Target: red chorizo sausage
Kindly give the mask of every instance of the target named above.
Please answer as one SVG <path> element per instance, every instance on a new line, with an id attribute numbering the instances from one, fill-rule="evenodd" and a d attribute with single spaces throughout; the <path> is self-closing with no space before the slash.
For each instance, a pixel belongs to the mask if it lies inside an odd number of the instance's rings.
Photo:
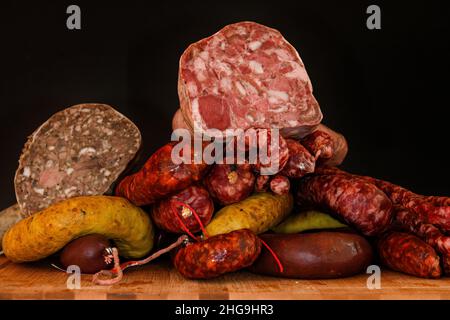
<path id="1" fill-rule="evenodd" d="M 204 241 L 188 244 L 186 247 L 179 249 L 174 258 L 174 264 L 176 269 L 185 277 L 191 279 L 206 279 L 216 277 L 229 272 L 233 272 L 251 265 L 256 259 L 260 253 L 261 249 L 261 244 L 259 238 L 251 231 L 247 229 L 243 229 L 211 237 Z"/>
<path id="2" fill-rule="evenodd" d="M 325 132 L 320 130 L 317 130 L 307 136 L 301 141 L 304 146 L 314 155 L 315 159 L 330 159 L 333 155 L 333 142 L 330 135 Z"/>
<path id="3" fill-rule="evenodd" d="M 434 249 L 419 238 L 413 235 L 401 232 L 390 232 L 383 236 L 378 243 L 378 252 L 382 263 L 391 269 L 415 276 L 426 278 L 436 278 L 440 277 L 442 272 L 439 262 L 439 258 Z"/>
<path id="4" fill-rule="evenodd" d="M 162 200 L 154 206 L 151 212 L 152 219 L 158 228 L 169 232 L 178 233 L 184 233 L 186 228 L 192 233 L 199 232 L 202 228 L 190 208 L 194 209 L 203 225 L 207 225 L 210 221 L 214 210 L 213 202 L 205 188 L 197 186 L 191 186 L 166 199 Z M 189 206 L 183 206 L 183 204 L 187 204 Z"/>
<path id="5" fill-rule="evenodd" d="M 304 146 L 314 155 L 318 155 L 320 165 L 337 166 L 343 162 L 348 152 L 348 145 L 344 136 L 322 124 L 319 124 L 315 131 L 301 141 Z"/>
<path id="6" fill-rule="evenodd" d="M 139 206 L 151 204 L 161 199 L 178 191 L 185 189 L 193 183 L 200 180 L 206 171 L 208 167 L 205 163 L 197 164 L 193 163 L 189 164 L 185 163 L 175 164 L 172 159 L 171 154 L 173 149 L 177 142 L 172 142 L 167 144 L 155 152 L 147 161 L 142 169 L 138 172 L 132 175 L 126 177 L 120 182 L 115 191 L 116 195 L 124 197 Z"/>
<path id="7" fill-rule="evenodd" d="M 289 158 L 281 173 L 286 176 L 290 178 L 300 178 L 309 173 L 314 172 L 315 166 L 315 159 L 313 155 L 299 142 L 295 140 L 291 139 L 286 139 L 287 146 L 289 151 Z"/>
<path id="8" fill-rule="evenodd" d="M 322 167 L 316 169 L 315 173 L 320 174 L 332 174 L 345 175 L 357 178 L 373 184 L 383 191 L 391 200 L 395 204 L 406 208 L 416 213 L 422 221 L 422 222 L 432 224 L 446 232 L 450 232 L 450 207 L 447 202 L 450 202 L 450 197 L 443 197 L 425 196 L 414 193 L 407 189 L 389 182 L 366 176 L 359 176 L 346 172 L 334 167 Z"/>
<path id="9" fill-rule="evenodd" d="M 314 175 L 305 177 L 300 180 L 297 196 L 297 200 L 300 205 L 307 206 L 317 206 L 328 211 L 356 228 L 368 236 L 377 235 L 386 229 L 390 225 L 392 214 L 392 203 L 388 197 L 380 190 L 373 185 L 363 180 L 354 177 L 350 177 L 343 175 Z"/>
<path id="10" fill-rule="evenodd" d="M 265 192 L 269 188 L 271 176 L 265 175 L 258 175 L 255 182 L 255 192 Z"/>
<path id="11" fill-rule="evenodd" d="M 234 164 L 216 164 L 206 176 L 204 182 L 207 188 L 214 200 L 223 205 L 226 205 L 241 201 L 248 197 L 254 190 L 255 177 L 249 164 L 236 165 Z"/>
<path id="12" fill-rule="evenodd" d="M 270 182 L 270 187 L 272 192 L 278 195 L 281 195 L 288 194 L 290 189 L 290 182 L 288 178 L 282 175 L 278 174 L 272 178 Z"/>
<path id="13" fill-rule="evenodd" d="M 289 157 L 289 149 L 286 140 L 279 134 L 277 140 L 275 137 L 274 129 L 255 129 L 256 133 L 255 137 L 250 138 L 247 134 L 245 144 L 249 155 L 254 154 L 259 156 L 255 159 L 249 158 L 250 162 L 254 164 L 254 169 L 263 175 L 274 175 L 282 170 L 288 161 Z M 262 159 L 261 156 L 267 156 L 267 159 Z M 256 139 L 256 143 L 251 141 L 252 139 Z"/>
<path id="14" fill-rule="evenodd" d="M 434 248 L 439 253 L 442 260 L 443 272 L 446 274 L 450 274 L 450 237 L 442 233 L 438 228 L 431 224 L 424 223 L 416 213 L 402 207 L 396 206 L 395 209 L 395 218 L 393 228 L 399 228 L 402 230 L 410 232 L 416 235 Z"/>

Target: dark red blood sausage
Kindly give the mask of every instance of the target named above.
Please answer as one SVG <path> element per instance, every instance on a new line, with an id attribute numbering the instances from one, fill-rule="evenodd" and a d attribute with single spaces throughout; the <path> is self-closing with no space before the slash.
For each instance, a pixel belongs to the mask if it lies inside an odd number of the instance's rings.
<path id="1" fill-rule="evenodd" d="M 282 175 L 277 175 L 271 179 L 270 183 L 270 187 L 272 192 L 278 195 L 283 195 L 289 193 L 290 187 L 290 182 L 288 178 Z"/>
<path id="2" fill-rule="evenodd" d="M 210 221 L 214 210 L 213 202 L 205 188 L 197 186 L 191 186 L 166 199 L 162 200 L 154 206 L 151 215 L 154 222 L 160 229 L 170 232 L 177 233 L 184 233 L 186 228 L 193 233 L 200 231 L 201 227 L 191 209 L 194 209 L 203 225 L 207 225 Z M 188 206 L 182 205 L 187 204 Z"/>
<path id="3" fill-rule="evenodd" d="M 233 272 L 251 265 L 256 259 L 260 253 L 261 249 L 261 244 L 259 238 L 251 231 L 247 229 L 243 229 L 224 234 L 217 235 L 200 242 L 192 243 L 181 249 L 175 254 L 174 261 L 175 268 L 185 277 L 191 279 L 206 279 L 216 277 L 229 272 Z"/>
<path id="4" fill-rule="evenodd" d="M 302 143 L 306 149 L 307 149 L 313 154 L 316 159 L 320 158 L 321 159 L 330 159 L 333 155 L 333 143 L 330 135 L 329 135 L 323 131 L 317 130 L 307 136 L 303 139 L 302 138 Z"/>
<path id="5" fill-rule="evenodd" d="M 410 234 L 399 232 L 393 232 L 387 234 L 380 239 L 378 245 L 378 250 L 380 258 L 383 264 L 392 269 L 398 271 L 415 276 L 425 278 L 437 278 L 441 276 L 441 268 L 439 262 L 439 258 L 434 249 L 429 245 L 416 236 Z"/>
<path id="6" fill-rule="evenodd" d="M 295 140 L 291 139 L 286 139 L 287 144 L 289 152 L 289 158 L 281 173 L 286 176 L 290 178 L 300 178 L 309 173 L 314 172 L 315 166 L 315 159 L 313 155 L 299 142 Z"/>
<path id="7" fill-rule="evenodd" d="M 255 177 L 251 169 L 251 165 L 247 164 L 238 165 L 230 164 L 215 164 L 205 178 L 204 182 L 212 197 L 219 203 L 223 205 L 226 205 L 241 201 L 248 197 L 254 190 Z"/>
<path id="8" fill-rule="evenodd" d="M 366 235 L 371 236 L 379 234 L 389 226 L 391 220 L 393 208 L 392 203 L 388 197 L 380 190 L 373 185 L 357 178 L 340 175 L 315 175 L 305 177 L 300 181 L 297 196 L 298 203 L 303 206 L 315 206 L 328 211 L 356 228 Z"/>
<path id="9" fill-rule="evenodd" d="M 271 176 L 265 175 L 261 175 L 257 176 L 255 184 L 255 192 L 265 192 L 269 188 Z"/>
<path id="10" fill-rule="evenodd" d="M 175 164 L 171 156 L 173 150 L 177 142 L 172 142 L 167 144 L 155 152 L 147 161 L 142 169 L 138 172 L 123 179 L 116 188 L 116 195 L 121 196 L 126 198 L 136 205 L 140 206 L 154 203 L 159 200 L 178 191 L 185 189 L 193 183 L 200 180 L 206 171 L 208 167 L 205 163 L 197 164 L 193 163 L 189 164 L 185 163 Z M 187 159 L 194 157 L 194 151 Z M 180 154 L 183 157 L 187 155 Z"/>

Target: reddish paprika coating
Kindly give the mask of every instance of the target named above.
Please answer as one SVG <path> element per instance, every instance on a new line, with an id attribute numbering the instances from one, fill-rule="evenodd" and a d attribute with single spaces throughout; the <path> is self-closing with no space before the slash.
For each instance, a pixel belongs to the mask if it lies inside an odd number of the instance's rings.
<path id="1" fill-rule="evenodd" d="M 181 203 L 189 205 L 199 217 L 203 225 L 207 225 L 210 221 L 214 210 L 214 205 L 212 200 L 209 195 L 208 191 L 202 187 L 193 185 L 175 194 L 168 198 L 162 200 L 154 206 L 151 213 L 152 219 L 158 228 L 173 233 L 185 233 L 184 229 L 179 220 L 180 218 L 186 228 L 193 233 L 200 231 L 201 227 L 191 210 L 186 206 L 182 206 Z M 176 211 L 178 218 L 174 216 Z"/>
<path id="2" fill-rule="evenodd" d="M 434 248 L 439 253 L 442 260 L 443 272 L 446 274 L 450 274 L 450 237 L 444 234 L 436 227 L 434 225 L 425 223 L 419 218 L 417 214 L 405 208 L 396 206 L 395 213 L 395 220 L 394 227 L 398 227 L 403 230 L 411 232 L 419 237 Z"/>
<path id="3" fill-rule="evenodd" d="M 391 224 L 392 210 L 392 203 L 386 195 L 372 184 L 360 179 L 343 175 L 313 175 L 305 177 L 300 180 L 297 196 L 297 202 L 303 206 L 316 206 L 328 211 L 356 228 L 366 235 L 371 236 L 379 234 L 387 228 Z"/>
<path id="4" fill-rule="evenodd" d="M 261 175 L 257 176 L 255 184 L 255 192 L 265 192 L 269 188 L 271 176 L 267 175 Z"/>
<path id="5" fill-rule="evenodd" d="M 162 147 L 151 156 L 140 171 L 132 175 L 126 177 L 120 182 L 115 191 L 116 195 L 124 197 L 131 201 L 135 205 L 139 206 L 151 204 L 161 199 L 178 191 L 185 189 L 193 183 L 200 180 L 208 168 L 207 164 L 184 164 L 186 163 L 175 164 L 172 160 L 171 154 L 173 149 L 177 142 L 171 142 Z"/>
<path id="6" fill-rule="evenodd" d="M 272 178 L 270 182 L 270 187 L 272 192 L 278 195 L 281 195 L 288 194 L 290 190 L 290 182 L 288 178 L 282 175 L 278 174 Z"/>
<path id="7" fill-rule="evenodd" d="M 314 172 L 315 166 L 315 159 L 313 155 L 299 142 L 295 140 L 291 139 L 286 139 L 287 144 L 289 152 L 289 158 L 281 173 L 286 176 L 290 178 L 300 178 L 309 173 Z"/>
<path id="8" fill-rule="evenodd" d="M 182 248 L 175 254 L 174 261 L 175 268 L 185 277 L 191 279 L 206 279 L 216 277 L 229 272 L 233 272 L 251 265 L 256 259 L 260 253 L 261 249 L 261 243 L 258 237 L 251 231 L 247 229 L 243 229 L 224 234 L 217 235 L 209 238 L 207 240 L 189 244 L 186 247 Z"/>
<path id="9" fill-rule="evenodd" d="M 211 169 L 204 179 L 205 184 L 212 197 L 219 203 L 223 205 L 226 205 L 241 201 L 248 197 L 254 190 L 255 177 L 251 169 L 251 165 L 247 164 L 216 164 Z"/>
<path id="10" fill-rule="evenodd" d="M 436 278 L 440 277 L 442 272 L 439 262 L 439 258 L 434 249 L 429 245 L 416 236 L 401 232 L 391 232 L 383 236 L 378 243 L 378 250 L 380 258 L 383 264 L 392 269 L 398 271 L 415 276 L 425 278 Z"/>
<path id="11" fill-rule="evenodd" d="M 333 143 L 332 139 L 330 135 L 323 131 L 317 130 L 310 134 L 305 137 L 301 142 L 303 146 L 313 154 L 316 159 L 330 159 L 333 155 Z"/>
<path id="12" fill-rule="evenodd" d="M 413 192 L 407 189 L 389 182 L 366 176 L 359 176 L 346 172 L 334 167 L 322 167 L 316 169 L 315 173 L 320 174 L 336 174 L 357 177 L 375 185 L 384 192 L 391 200 L 394 204 L 399 205 L 416 213 L 423 223 L 427 223 L 435 225 L 445 232 L 450 232 L 450 207 L 447 202 L 450 202 L 450 197 L 430 196 L 425 196 L 413 193 Z"/>
<path id="13" fill-rule="evenodd" d="M 256 162 L 253 166 L 256 171 L 264 175 L 274 175 L 282 170 L 285 166 L 289 159 L 289 149 L 286 140 L 279 134 L 277 139 L 271 138 L 275 135 L 272 129 L 257 129 L 255 137 L 246 136 L 245 144 L 249 154 L 253 152 L 258 155 Z M 268 159 L 262 159 L 260 155 L 266 155 Z M 248 159 L 254 164 L 254 159 Z M 252 139 L 256 139 L 256 144 L 252 140 Z"/>

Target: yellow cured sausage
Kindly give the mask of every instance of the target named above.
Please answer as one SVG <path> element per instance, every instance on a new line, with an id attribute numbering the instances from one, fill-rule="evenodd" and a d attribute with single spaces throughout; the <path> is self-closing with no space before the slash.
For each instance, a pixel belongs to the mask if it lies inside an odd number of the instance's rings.
<path id="1" fill-rule="evenodd" d="M 303 212 L 296 214 L 291 214 L 288 218 L 278 225 L 272 228 L 273 231 L 277 233 L 284 233 L 286 234 L 297 233 L 309 230 L 324 229 L 331 229 L 348 227 L 344 224 L 343 224 L 329 215 L 315 210 L 311 210 Z"/>
<path id="2" fill-rule="evenodd" d="M 258 234 L 266 231 L 279 223 L 291 212 L 293 205 L 293 198 L 291 194 L 283 195 L 276 195 L 272 193 L 257 193 L 242 201 L 225 207 L 218 211 L 211 221 L 205 228 L 209 236 L 227 233 L 236 230 L 247 228 Z"/>
<path id="3" fill-rule="evenodd" d="M 143 210 L 135 206 L 124 198 L 104 196 L 84 196 L 69 199 L 55 204 L 46 209 L 20 221 L 8 230 L 4 236 L 2 244 L 4 253 L 12 262 L 23 262 L 39 260 L 51 255 L 64 247 L 67 243 L 76 238 L 89 234 L 100 234 L 114 241 L 120 255 L 126 258 L 139 258 L 144 256 L 152 249 L 154 232 L 150 218 Z"/>

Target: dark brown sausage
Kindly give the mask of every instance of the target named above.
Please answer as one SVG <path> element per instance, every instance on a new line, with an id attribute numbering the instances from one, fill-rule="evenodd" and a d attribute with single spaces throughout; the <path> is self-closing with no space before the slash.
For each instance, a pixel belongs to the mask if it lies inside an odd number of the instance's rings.
<path id="1" fill-rule="evenodd" d="M 343 175 L 311 175 L 300 180 L 297 196 L 297 202 L 302 206 L 315 206 L 324 209 L 358 229 L 365 235 L 370 236 L 379 234 L 389 226 L 392 216 L 392 203 L 388 197 L 380 190 L 373 185 L 355 177 L 351 177 Z"/>
<path id="2" fill-rule="evenodd" d="M 174 233 L 184 233 L 186 228 L 193 233 L 200 231 L 201 227 L 191 209 L 183 204 L 186 204 L 196 211 L 195 212 L 204 226 L 210 222 L 214 209 L 214 204 L 208 192 L 205 188 L 197 186 L 191 186 L 168 198 L 162 200 L 153 207 L 151 214 L 152 219 L 159 229 Z M 176 211 L 179 216 L 174 216 Z"/>
<path id="3" fill-rule="evenodd" d="M 255 177 L 249 164 L 243 164 L 239 165 L 231 164 L 217 164 L 212 167 L 210 172 L 206 176 L 204 181 L 207 188 L 214 200 L 223 205 L 226 205 L 241 201 L 248 197 L 254 190 Z"/>
<path id="4" fill-rule="evenodd" d="M 263 248 L 260 255 L 253 265 L 249 268 L 252 272 L 269 275 L 294 278 L 313 279 L 319 279 L 345 277 L 360 273 L 365 270 L 372 260 L 372 249 L 367 240 L 357 234 L 334 232 L 317 232 L 319 233 L 301 234 L 264 234 L 260 236 L 275 253 L 283 266 L 283 272 L 281 272 L 273 256 L 268 250 Z"/>
<path id="5" fill-rule="evenodd" d="M 314 172 L 315 166 L 315 159 L 313 155 L 299 142 L 295 140 L 291 139 L 286 139 L 287 144 L 289 152 L 289 158 L 285 166 L 281 172 L 284 175 L 290 178 L 300 178 L 309 173 Z"/>
<path id="6" fill-rule="evenodd" d="M 385 235 L 379 240 L 378 247 L 378 252 L 382 263 L 391 269 L 415 276 L 425 278 L 439 278 L 442 272 L 439 262 L 439 258 L 434 249 L 429 245 L 416 236 L 410 234 L 399 232 L 392 232 Z"/>
<path id="7" fill-rule="evenodd" d="M 272 192 L 278 195 L 284 195 L 289 193 L 290 189 L 290 182 L 288 178 L 282 175 L 278 174 L 271 179 L 270 183 L 270 187 Z"/>
<path id="8" fill-rule="evenodd" d="M 175 254 L 174 261 L 175 268 L 185 277 L 191 279 L 206 279 L 215 277 L 244 268 L 252 264 L 258 256 L 261 250 L 261 244 L 259 238 L 251 231 L 247 229 L 243 229 L 211 237 L 204 241 L 188 244 L 186 247 L 182 248 Z"/>
<path id="9" fill-rule="evenodd" d="M 116 188 L 116 195 L 121 196 L 126 198 L 136 205 L 140 206 L 145 205 L 152 204 L 161 199 L 176 192 L 184 189 L 202 178 L 208 167 L 205 163 L 197 164 L 193 163 L 189 164 L 185 163 L 175 164 L 172 159 L 172 150 L 178 142 L 172 142 L 167 144 L 155 152 L 147 161 L 142 169 L 138 172 L 123 179 Z M 192 152 L 192 158 L 195 152 Z"/>

